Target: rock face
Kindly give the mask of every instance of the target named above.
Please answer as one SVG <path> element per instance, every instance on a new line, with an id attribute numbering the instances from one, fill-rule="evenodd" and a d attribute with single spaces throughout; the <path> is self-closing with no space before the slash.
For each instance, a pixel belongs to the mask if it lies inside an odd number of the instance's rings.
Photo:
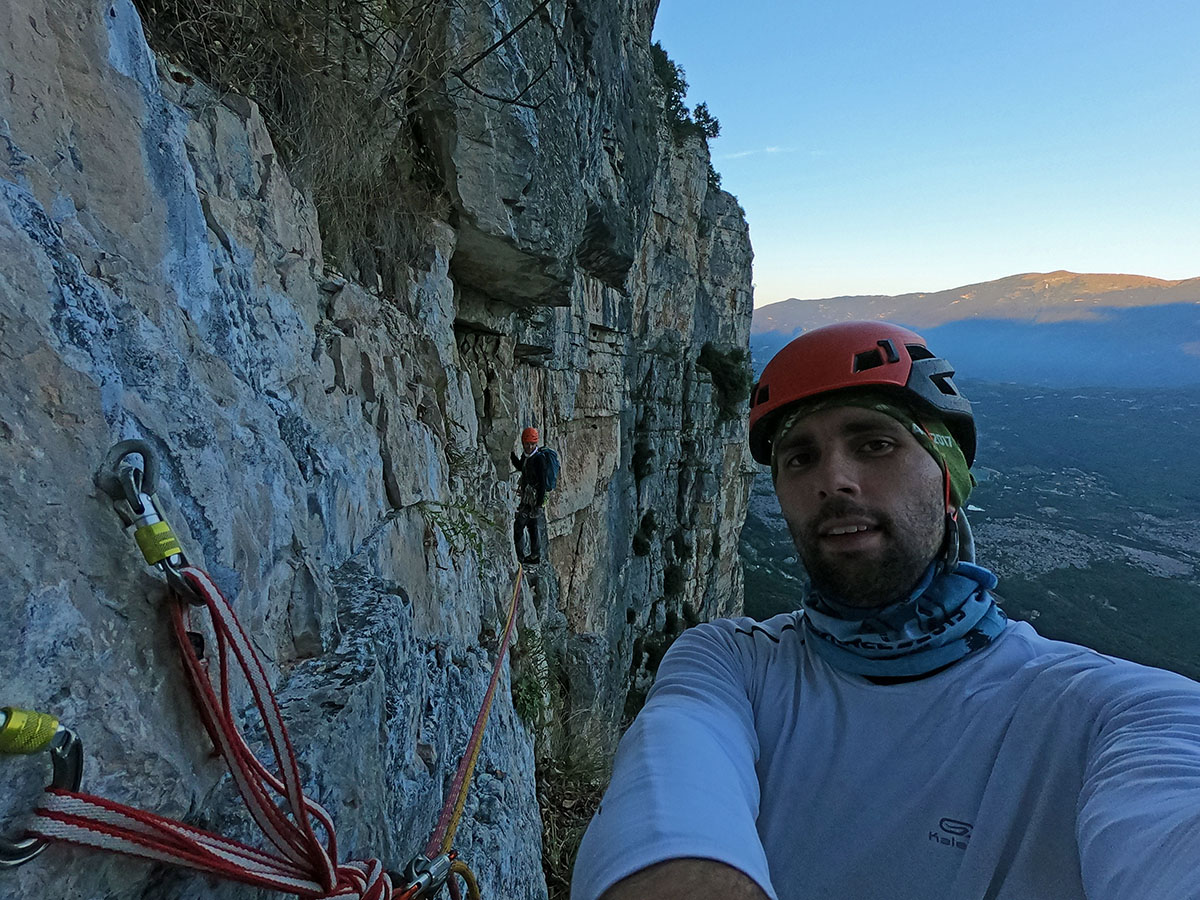
<path id="1" fill-rule="evenodd" d="M 541 642 L 571 710 L 610 730 L 653 668 L 656 652 L 686 623 L 738 610 L 743 586 L 736 550 L 749 489 L 742 418 L 720 419 L 712 373 L 697 361 L 705 344 L 724 354 L 747 346 L 751 308 L 748 230 L 734 198 L 711 187 L 703 142 L 672 143 L 650 102 L 648 44 L 655 2 L 549 4 L 542 23 L 479 63 L 478 82 L 521 90 L 544 64 L 560 88 L 536 109 L 451 90 L 426 124 L 453 207 L 398 297 L 327 272 L 315 208 L 285 171 L 254 103 L 216 92 L 152 53 L 129 0 L 15 0 L 0 15 L 0 460 L 0 634 L 1 703 L 46 709 L 80 732 L 86 748 L 85 790 L 256 841 L 192 708 L 168 634 L 166 586 L 145 566 L 92 475 L 115 440 L 145 438 L 161 461 L 159 495 L 190 557 L 222 586 L 269 666 L 311 795 L 335 814 L 342 854 L 401 867 L 427 840 L 485 690 L 516 569 L 510 527 L 517 496 L 508 455 L 522 426 L 533 423 L 563 458 L 563 478 L 548 502 L 549 561 L 533 572 L 520 602 L 518 651 Z M 533 733 L 513 709 L 507 665 L 456 844 L 490 898 L 544 898 Z M 263 892 L 88 851 L 55 847 L 26 867 L 0 873 L 0 898 L 250 898 Z M 451 49 L 505 32 L 526 13 L 501 4 L 457 4 L 444 34 Z M 4 761 L 3 833 L 11 834 L 46 778 L 39 761 Z"/>

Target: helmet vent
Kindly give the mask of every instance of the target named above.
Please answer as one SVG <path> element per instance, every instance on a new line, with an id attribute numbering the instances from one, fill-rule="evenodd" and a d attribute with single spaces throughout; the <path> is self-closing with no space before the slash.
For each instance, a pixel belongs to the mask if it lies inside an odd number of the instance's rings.
<path id="1" fill-rule="evenodd" d="M 769 397 L 769 385 L 761 384 L 757 388 L 754 394 L 753 405 L 757 405 L 767 401 Z"/>
<path id="2" fill-rule="evenodd" d="M 884 359 L 882 354 L 879 349 L 873 349 L 855 354 L 853 369 L 856 373 L 884 365 Z"/>
<path id="3" fill-rule="evenodd" d="M 927 347 L 917 344 L 905 344 L 906 348 L 912 360 L 931 359 L 937 357 Z"/>
<path id="4" fill-rule="evenodd" d="M 933 375 L 930 379 L 940 392 L 949 396 L 959 396 L 959 392 L 951 379 L 950 375 Z"/>

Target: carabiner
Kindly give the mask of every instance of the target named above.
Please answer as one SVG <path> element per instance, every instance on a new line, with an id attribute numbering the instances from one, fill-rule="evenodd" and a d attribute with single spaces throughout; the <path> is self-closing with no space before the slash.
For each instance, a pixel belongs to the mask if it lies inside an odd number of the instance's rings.
<path id="1" fill-rule="evenodd" d="M 153 495 L 157 486 L 158 463 L 148 442 L 140 439 L 119 441 L 108 452 L 95 477 L 96 483 L 116 504 L 125 499 L 132 507 L 137 505 L 136 495 L 142 493 Z M 127 457 L 136 454 L 142 457 L 143 463 L 140 469 L 132 465 L 127 466 L 132 484 L 123 477 L 122 464 Z M 126 524 L 133 524 L 131 519 Z"/>
<path id="2" fill-rule="evenodd" d="M 171 587 L 191 603 L 203 605 L 203 599 L 182 577 L 181 571 L 188 563 L 178 540 L 166 518 L 156 493 L 158 462 L 148 442 L 134 439 L 119 442 L 111 448 L 95 478 L 95 484 L 113 499 L 115 509 L 125 526 L 134 528 L 134 537 L 148 565 L 158 568 L 164 573 Z M 127 457 L 138 455 L 142 458 L 142 468 L 126 462 Z"/>
<path id="3" fill-rule="evenodd" d="M 77 791 L 81 785 L 83 769 L 83 756 L 82 743 L 75 733 L 62 725 L 51 715 L 6 706 L 0 712 L 4 717 L 0 730 L 0 754 L 33 754 L 49 748 L 52 764 L 51 787 Z M 47 846 L 47 841 L 39 837 L 27 837 L 14 842 L 0 837 L 0 868 L 18 867 L 36 856 Z"/>
<path id="4" fill-rule="evenodd" d="M 423 854 L 419 854 L 409 861 L 400 877 L 393 876 L 393 882 L 405 885 L 406 889 L 400 896 L 406 900 L 427 900 L 434 897 L 445 884 L 451 872 L 452 863 L 457 857 L 457 852 L 451 851 L 430 859 Z"/>

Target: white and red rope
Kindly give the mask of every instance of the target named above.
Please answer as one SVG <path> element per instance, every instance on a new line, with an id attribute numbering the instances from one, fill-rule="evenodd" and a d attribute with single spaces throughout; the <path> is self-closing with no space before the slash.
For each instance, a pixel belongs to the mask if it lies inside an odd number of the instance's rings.
<path id="1" fill-rule="evenodd" d="M 193 869 L 212 876 L 312 899 L 341 898 L 364 900 L 411 900 L 418 886 L 395 887 L 378 859 L 339 864 L 334 826 L 328 812 L 304 794 L 295 753 L 261 661 L 227 600 L 204 570 L 187 566 L 180 574 L 204 602 L 216 637 L 219 690 L 189 637 L 187 618 L 191 607 L 180 601 L 172 605 L 173 628 L 200 717 L 216 749 L 225 760 L 246 805 L 270 846 L 260 849 L 161 816 L 81 792 L 49 788 L 28 829 L 31 835 Z M 425 855 L 430 859 L 448 850 L 460 818 L 513 629 L 523 570 L 519 568 L 506 626 L 484 702 Z M 276 768 L 273 773 L 255 755 L 242 736 L 234 718 L 230 687 L 233 667 L 244 677 L 259 713 Z M 467 882 L 472 896 L 479 896 L 473 875 L 459 862 L 453 870 Z M 453 900 L 459 900 L 460 892 L 453 876 L 448 883 Z M 324 844 L 317 835 L 316 827 L 327 835 Z"/>
<path id="2" fill-rule="evenodd" d="M 217 749 L 225 759 L 249 811 L 267 839 L 270 849 L 255 848 L 157 815 L 83 793 L 49 789 L 29 831 L 34 835 L 194 869 L 218 877 L 310 898 L 359 898 L 363 900 L 390 900 L 396 892 L 378 859 L 338 865 L 333 823 L 327 811 L 303 794 L 297 760 L 263 666 L 228 602 L 204 571 L 188 566 L 181 574 L 203 599 L 216 636 L 220 689 L 219 694 L 188 636 L 183 603 L 173 604 L 172 614 L 174 629 L 201 718 Z M 276 768 L 274 774 L 257 759 L 236 726 L 230 696 L 231 665 L 237 667 L 246 680 L 263 723 Z M 317 836 L 313 823 L 327 835 L 325 844 Z"/>

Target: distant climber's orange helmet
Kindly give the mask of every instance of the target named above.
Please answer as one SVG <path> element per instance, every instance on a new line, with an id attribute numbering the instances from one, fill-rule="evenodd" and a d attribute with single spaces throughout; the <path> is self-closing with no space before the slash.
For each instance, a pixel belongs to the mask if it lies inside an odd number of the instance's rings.
<path id="1" fill-rule="evenodd" d="M 537 429 L 532 427 L 526 427 L 521 434 L 521 439 L 522 443 L 538 443 L 540 439 L 539 433 Z"/>
<path id="2" fill-rule="evenodd" d="M 971 405 L 953 383 L 954 370 L 946 360 L 936 357 L 927 347 L 923 338 L 910 330 L 883 321 L 837 323 L 812 330 L 792 340 L 768 362 L 750 396 L 749 446 L 755 461 L 770 465 L 772 440 L 782 414 L 799 401 L 825 393 L 866 387 L 901 397 L 919 409 L 927 409 L 942 418 L 961 447 L 968 465 L 973 463 L 976 447 L 976 434 Z"/>

